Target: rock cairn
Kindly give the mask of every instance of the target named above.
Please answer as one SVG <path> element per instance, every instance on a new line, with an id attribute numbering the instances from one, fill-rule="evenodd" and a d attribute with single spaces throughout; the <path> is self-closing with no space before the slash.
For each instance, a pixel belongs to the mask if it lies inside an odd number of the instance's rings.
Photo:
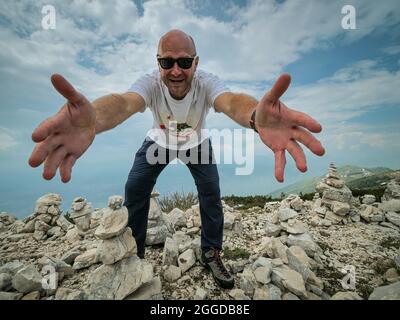
<path id="1" fill-rule="evenodd" d="M 128 221 L 128 211 L 126 207 L 122 206 L 123 200 L 121 196 L 113 196 L 109 198 L 107 210 L 104 210 L 102 218 L 98 227 L 95 232 L 95 236 L 100 240 L 100 242 L 94 253 L 98 259 L 103 264 L 91 273 L 88 280 L 89 285 L 87 289 L 87 295 L 89 299 L 123 300 L 129 296 L 131 300 L 138 296 L 133 293 L 145 284 L 152 282 L 156 285 L 161 283 L 157 279 L 153 279 L 153 267 L 150 263 L 143 261 L 136 255 L 137 251 L 136 243 L 132 235 L 131 229 L 127 227 Z M 158 286 L 160 290 L 152 295 L 161 294 L 161 286 Z"/>

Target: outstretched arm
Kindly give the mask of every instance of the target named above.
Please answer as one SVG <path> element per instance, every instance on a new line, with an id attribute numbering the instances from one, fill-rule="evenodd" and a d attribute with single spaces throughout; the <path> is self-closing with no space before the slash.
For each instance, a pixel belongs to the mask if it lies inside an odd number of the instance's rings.
<path id="1" fill-rule="evenodd" d="M 58 113 L 42 122 L 32 133 L 32 139 L 36 144 L 34 149 L 29 159 L 29 163 L 32 167 L 36 167 L 44 163 L 43 178 L 49 180 L 53 178 L 58 168 L 60 172 L 61 180 L 67 183 L 71 178 L 72 168 L 76 161 L 89 147 L 92 143 L 96 134 L 112 128 L 125 120 L 133 114 L 143 108 L 145 103 L 143 98 L 134 93 L 126 93 L 122 95 L 111 95 L 103 97 L 91 103 L 80 93 L 65 79 L 60 75 L 56 74 L 51 77 L 52 83 L 56 90 L 68 100 L 58 112 Z"/>
<path id="2" fill-rule="evenodd" d="M 306 159 L 302 148 L 299 142 L 308 148 L 316 155 L 321 156 L 325 153 L 323 146 L 310 132 L 319 133 L 322 129 L 321 125 L 315 120 L 307 114 L 288 108 L 280 99 L 289 86 L 291 79 L 288 74 L 282 74 L 275 83 L 271 90 L 267 92 L 259 102 L 250 96 L 227 93 L 221 95 L 215 101 L 215 109 L 224 113 L 244 127 L 250 127 L 251 114 L 256 109 L 255 126 L 263 143 L 267 146 L 274 152 L 275 160 L 275 177 L 279 182 L 283 182 L 284 178 L 284 170 L 286 163 L 285 151 L 287 150 L 295 161 L 298 169 L 304 173 L 307 169 Z"/>

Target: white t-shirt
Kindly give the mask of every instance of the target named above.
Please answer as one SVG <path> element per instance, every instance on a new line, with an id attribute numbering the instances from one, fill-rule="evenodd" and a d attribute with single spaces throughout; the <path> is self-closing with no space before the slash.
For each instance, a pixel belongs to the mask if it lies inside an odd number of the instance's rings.
<path id="1" fill-rule="evenodd" d="M 186 150 L 197 146 L 209 136 L 205 127 L 205 120 L 210 108 L 214 106 L 214 101 L 220 94 L 231 91 L 227 87 L 224 82 L 214 75 L 200 70 L 196 70 L 191 85 L 191 89 L 182 100 L 177 100 L 172 98 L 167 88 L 161 79 L 159 71 L 155 71 L 140 78 L 131 86 L 128 92 L 135 92 L 142 96 L 145 101 L 145 106 L 140 112 L 144 112 L 147 106 L 152 112 L 154 121 L 153 127 L 147 134 L 148 137 L 164 148 L 178 150 Z"/>

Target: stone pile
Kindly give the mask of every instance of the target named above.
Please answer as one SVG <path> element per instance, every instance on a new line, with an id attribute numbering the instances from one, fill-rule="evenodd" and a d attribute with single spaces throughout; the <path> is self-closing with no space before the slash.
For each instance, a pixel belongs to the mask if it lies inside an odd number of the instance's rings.
<path id="1" fill-rule="evenodd" d="M 148 224 L 146 240 L 146 245 L 150 246 L 153 245 L 163 244 L 168 236 L 172 234 L 174 230 L 166 214 L 163 213 L 157 200 L 159 193 L 153 189 L 150 200 L 150 205 L 148 219 Z"/>
<path id="2" fill-rule="evenodd" d="M 316 191 L 322 194 L 321 205 L 322 209 L 316 209 L 317 214 L 324 215 L 325 219 L 330 221 L 335 224 L 342 223 L 340 222 L 346 223 L 352 221 L 359 221 L 359 217 L 351 212 L 352 194 L 351 190 L 346 186 L 344 182 L 340 177 L 334 164 L 331 164 L 329 168 L 328 173 L 324 179 L 317 184 Z"/>
<path id="3" fill-rule="evenodd" d="M 129 296 L 129 299 L 141 298 L 148 299 L 156 295 L 158 299 L 161 292 L 161 283 L 159 279 L 153 277 L 153 266 L 149 263 L 142 260 L 136 255 L 137 252 L 136 243 L 132 235 L 131 229 L 127 227 L 128 221 L 128 212 L 127 208 L 122 206 L 123 200 L 121 196 L 113 196 L 109 198 L 109 208 L 103 212 L 103 215 L 99 225 L 95 232 L 95 236 L 100 240 L 98 247 L 93 249 L 93 253 L 99 261 L 103 264 L 91 273 L 88 280 L 89 285 L 86 290 L 87 298 L 92 299 L 123 300 Z M 137 293 L 135 292 L 144 285 L 150 286 L 151 290 L 147 289 Z M 152 291 L 152 296 L 148 296 L 148 291 Z M 160 290 L 154 290 L 153 287 L 158 287 Z"/>

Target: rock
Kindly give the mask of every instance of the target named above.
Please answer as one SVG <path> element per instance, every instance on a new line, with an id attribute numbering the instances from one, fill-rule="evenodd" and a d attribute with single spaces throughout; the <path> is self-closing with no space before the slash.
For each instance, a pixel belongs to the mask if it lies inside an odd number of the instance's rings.
<path id="1" fill-rule="evenodd" d="M 336 201 L 332 201 L 331 204 L 331 208 L 334 214 L 341 216 L 344 216 L 348 214 L 350 210 L 350 206 L 348 203 L 344 203 Z"/>
<path id="2" fill-rule="evenodd" d="M 364 204 L 371 205 L 376 201 L 376 197 L 373 195 L 372 195 L 367 194 L 362 197 L 362 203 Z"/>
<path id="3" fill-rule="evenodd" d="M 289 208 L 281 208 L 283 209 L 279 209 L 278 213 L 279 221 L 284 222 L 290 219 L 294 218 L 299 215 L 298 214 L 297 212 Z"/>
<path id="4" fill-rule="evenodd" d="M 206 300 L 208 296 L 208 294 L 207 290 L 204 289 L 200 287 L 198 287 L 195 294 L 193 298 L 193 300 Z"/>
<path id="5" fill-rule="evenodd" d="M 385 201 L 389 201 L 395 199 L 400 199 L 400 185 L 398 180 L 394 179 L 392 179 L 388 184 L 382 197 L 382 201 L 387 200 Z"/>
<path id="6" fill-rule="evenodd" d="M 23 295 L 22 293 L 10 292 L 0 292 L 0 300 L 19 300 L 21 299 Z"/>
<path id="7" fill-rule="evenodd" d="M 281 225 L 282 229 L 291 234 L 302 234 L 306 232 L 307 232 L 307 228 L 305 224 L 300 221 L 299 221 L 295 219 L 291 220 L 287 220 L 289 221 L 286 223 L 282 222 Z"/>
<path id="8" fill-rule="evenodd" d="M 64 215 L 60 215 L 55 223 L 60 227 L 66 232 L 70 229 L 69 228 L 73 226 L 73 224 L 66 219 Z"/>
<path id="9" fill-rule="evenodd" d="M 164 272 L 163 276 L 166 281 L 170 282 L 174 282 L 181 277 L 182 273 L 181 269 L 178 267 L 174 265 L 169 265 L 165 271 Z"/>
<path id="10" fill-rule="evenodd" d="M 89 276 L 88 280 L 89 286 L 87 290 L 88 298 L 96 300 L 121 300 L 128 296 L 144 284 L 150 282 L 153 278 L 153 266 L 149 263 L 145 262 L 136 256 L 133 256 L 122 260 L 112 265 L 103 265 L 98 268 Z"/>
<path id="11" fill-rule="evenodd" d="M 362 298 L 355 292 L 350 292 L 346 291 L 348 292 L 338 292 L 333 295 L 330 299 L 331 300 L 362 300 Z"/>
<path id="12" fill-rule="evenodd" d="M 374 290 L 368 299 L 371 300 L 400 300 L 400 282 L 397 282 L 386 286 L 382 286 L 374 289 Z"/>
<path id="13" fill-rule="evenodd" d="M 22 300 L 39 300 L 40 298 L 40 292 L 38 291 L 34 291 L 32 292 L 31 292 L 22 297 L 21 301 Z"/>
<path id="14" fill-rule="evenodd" d="M 175 240 L 171 238 L 167 237 L 164 245 L 162 263 L 164 265 L 173 265 L 177 266 L 177 260 L 179 255 L 179 251 L 178 246 Z"/>
<path id="15" fill-rule="evenodd" d="M 79 250 L 73 249 L 65 253 L 61 258 L 61 260 L 70 265 L 72 265 L 74 262 L 76 257 L 80 255 L 82 253 Z"/>
<path id="16" fill-rule="evenodd" d="M 150 204 L 148 218 L 150 220 L 157 220 L 161 217 L 162 213 L 162 212 L 156 198 L 151 198 L 150 200 Z"/>
<path id="17" fill-rule="evenodd" d="M 12 281 L 12 277 L 10 274 L 6 273 L 0 273 L 0 291 L 8 291 L 10 288 L 11 290 Z"/>
<path id="18" fill-rule="evenodd" d="M 400 271 L 400 248 L 398 252 L 399 253 L 395 256 L 394 260 L 397 270 Z"/>
<path id="19" fill-rule="evenodd" d="M 235 222 L 236 217 L 237 216 L 233 213 L 228 212 L 224 214 L 224 229 L 231 230 L 233 229 L 233 226 Z"/>
<path id="20" fill-rule="evenodd" d="M 298 196 L 297 196 L 292 200 L 290 202 L 290 207 L 297 211 L 300 211 L 302 209 L 303 205 L 303 200 Z"/>
<path id="21" fill-rule="evenodd" d="M 35 230 L 35 231 L 32 236 L 36 241 L 41 241 L 46 239 L 47 237 L 46 231 Z"/>
<path id="22" fill-rule="evenodd" d="M 105 208 L 100 224 L 94 233 L 96 237 L 103 240 L 111 238 L 119 235 L 124 232 L 126 227 L 128 223 L 128 211 L 126 207 L 122 207 L 117 210 L 113 210 L 109 208 Z"/>
<path id="23" fill-rule="evenodd" d="M 1 266 L 0 267 L 0 273 L 7 273 L 13 276 L 20 270 L 24 267 L 24 264 L 21 262 L 17 260 L 16 260 L 9 262 Z"/>
<path id="24" fill-rule="evenodd" d="M 5 212 L 1 212 L 0 215 L 0 222 L 1 222 L 6 226 L 8 226 L 12 224 L 17 220 L 16 217 L 11 214 Z"/>
<path id="25" fill-rule="evenodd" d="M 55 295 L 55 300 L 83 300 L 84 298 L 84 292 L 80 290 L 76 290 L 68 288 L 63 287 L 59 287 L 56 292 Z"/>
<path id="26" fill-rule="evenodd" d="M 12 285 L 18 292 L 23 293 L 27 293 L 33 291 L 40 290 L 42 287 L 42 277 L 34 265 L 32 264 L 25 266 L 17 272 L 12 280 Z"/>
<path id="27" fill-rule="evenodd" d="M 177 244 L 179 249 L 180 245 L 181 246 L 191 242 L 191 237 L 187 235 L 183 232 L 182 231 L 178 231 L 174 233 L 172 238 Z"/>
<path id="28" fill-rule="evenodd" d="M 385 212 L 395 212 L 400 213 L 400 199 L 391 199 L 393 200 L 383 201 L 379 204 L 379 208 Z"/>
<path id="29" fill-rule="evenodd" d="M 258 282 L 264 285 L 269 283 L 271 281 L 271 277 L 272 267 L 271 265 L 267 266 L 263 266 L 256 268 L 253 272 L 255 277 Z"/>
<path id="30" fill-rule="evenodd" d="M 239 289 L 231 289 L 229 292 L 229 296 L 233 298 L 235 300 L 251 300 L 250 297 L 247 296 L 243 290 Z"/>
<path id="31" fill-rule="evenodd" d="M 37 207 L 44 206 L 50 207 L 51 206 L 55 206 L 59 207 L 60 206 L 62 201 L 62 197 L 58 194 L 53 193 L 49 193 L 45 195 L 44 195 L 41 197 L 36 201 L 36 205 Z"/>
<path id="32" fill-rule="evenodd" d="M 146 245 L 153 245 L 165 243 L 166 239 L 168 235 L 168 227 L 165 225 L 160 225 L 162 226 L 158 226 L 151 228 L 147 229 L 146 241 Z"/>
<path id="33" fill-rule="evenodd" d="M 122 208 L 123 202 L 123 197 L 118 195 L 113 195 L 115 196 L 110 196 L 108 200 L 108 207 L 113 210 L 117 210 Z"/>
<path id="34" fill-rule="evenodd" d="M 307 296 L 305 285 L 304 281 L 301 275 L 297 272 L 286 267 L 279 267 L 273 268 L 272 273 L 272 279 L 273 283 L 279 287 L 283 286 L 285 288 L 299 297 L 306 298 Z"/>
<path id="35" fill-rule="evenodd" d="M 275 237 L 279 236 L 280 233 L 282 229 L 281 230 L 281 226 L 268 222 L 266 222 L 265 225 L 265 233 L 267 237 Z"/>
<path id="36" fill-rule="evenodd" d="M 305 234 L 297 235 L 289 235 L 289 236 L 287 240 L 287 244 L 290 246 L 298 246 L 302 248 L 306 253 L 309 257 L 314 257 L 315 253 L 320 252 L 322 251 L 320 247 L 314 242 L 312 238 L 308 233 L 303 233 Z"/>
<path id="37" fill-rule="evenodd" d="M 393 212 L 389 212 L 385 214 L 386 219 L 390 222 L 398 227 L 400 227 L 400 214 Z"/>
<path id="38" fill-rule="evenodd" d="M 99 245 L 97 251 L 98 260 L 105 264 L 112 264 L 125 258 L 135 255 L 137 252 L 137 248 L 135 239 L 133 238 L 131 229 L 128 226 L 122 234 L 110 239 L 102 240 Z"/>
<path id="39" fill-rule="evenodd" d="M 282 300 L 300 300 L 297 296 L 289 292 L 287 293 L 286 293 L 282 296 Z"/>
<path id="40" fill-rule="evenodd" d="M 162 287 L 161 278 L 158 276 L 154 278 L 151 281 L 144 284 L 138 289 L 130 295 L 129 296 L 124 299 L 126 300 L 158 300 L 162 299 L 162 292 L 161 294 Z"/>
<path id="41" fill-rule="evenodd" d="M 253 299 L 254 300 L 272 300 L 269 290 L 265 287 L 260 287 L 262 288 L 256 288 L 254 292 Z"/>
<path id="42" fill-rule="evenodd" d="M 271 300 L 281 300 L 282 295 L 281 290 L 280 288 L 270 283 L 270 284 L 267 285 L 267 289 L 270 297 L 271 297 Z"/>
<path id="43" fill-rule="evenodd" d="M 169 220 L 175 229 L 177 228 L 184 227 L 186 226 L 187 222 L 187 218 L 184 212 L 181 210 L 177 208 L 175 208 L 168 214 Z"/>
<path id="44" fill-rule="evenodd" d="M 81 239 L 81 237 L 79 233 L 77 228 L 75 227 L 71 228 L 73 229 L 69 229 L 65 236 L 66 241 L 70 243 L 75 243 L 80 241 Z"/>
<path id="45" fill-rule="evenodd" d="M 385 272 L 384 277 L 388 283 L 394 283 L 400 281 L 400 279 L 399 274 L 398 274 L 396 269 L 394 268 L 390 268 Z"/>
<path id="46" fill-rule="evenodd" d="M 76 270 L 87 268 L 92 265 L 99 262 L 99 257 L 97 253 L 97 248 L 93 248 L 85 252 L 76 257 L 74 262 L 73 269 Z"/>
<path id="47" fill-rule="evenodd" d="M 310 266 L 310 259 L 302 248 L 298 246 L 291 246 L 291 247 L 287 249 L 288 264 L 290 268 L 296 271 L 300 274 L 302 275 L 304 281 L 306 282 L 309 276 L 311 271 Z"/>
<path id="48" fill-rule="evenodd" d="M 182 274 L 186 272 L 188 270 L 195 264 L 196 260 L 196 258 L 193 250 L 191 249 L 189 249 L 184 252 L 178 257 L 178 265 L 180 268 L 182 272 Z"/>
<path id="49" fill-rule="evenodd" d="M 230 268 L 231 272 L 235 274 L 239 272 L 242 272 L 247 264 L 248 264 L 248 261 L 241 259 L 236 261 L 231 261 L 231 260 L 227 262 L 227 264 Z"/>
<path id="50" fill-rule="evenodd" d="M 52 257 L 48 256 L 44 256 L 38 260 L 38 265 L 40 269 L 44 269 L 42 267 L 49 266 L 53 267 L 56 272 L 63 273 L 63 275 L 68 276 L 73 274 L 74 272 L 73 268 L 68 264 L 62 260 Z"/>
<path id="51" fill-rule="evenodd" d="M 258 287 L 257 282 L 257 280 L 250 266 L 246 266 L 241 275 L 240 280 L 239 286 L 247 296 L 252 297 L 256 288 Z"/>

